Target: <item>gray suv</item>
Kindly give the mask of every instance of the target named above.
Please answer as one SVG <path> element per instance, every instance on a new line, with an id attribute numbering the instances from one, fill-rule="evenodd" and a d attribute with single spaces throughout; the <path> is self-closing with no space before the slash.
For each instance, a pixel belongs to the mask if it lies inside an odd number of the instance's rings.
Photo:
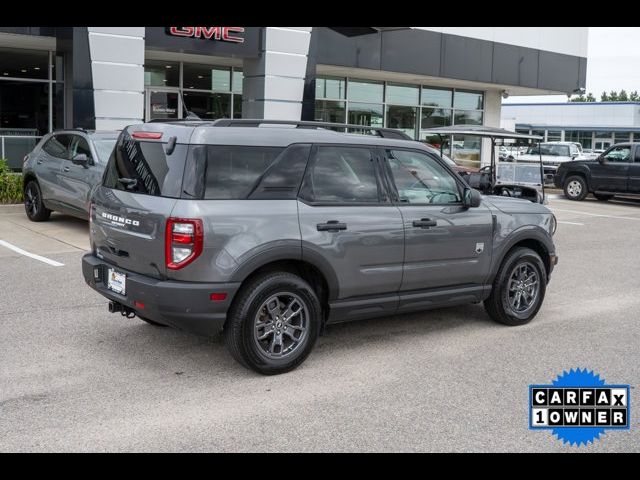
<path id="1" fill-rule="evenodd" d="M 552 239 L 556 226 L 555 217 L 545 206 L 520 199 L 479 195 L 432 148 L 383 129 L 374 130 L 377 136 L 340 133 L 301 122 L 291 125 L 269 125 L 268 121 L 195 122 L 185 122 L 132 125 L 122 132 L 90 205 L 91 252 L 83 257 L 83 277 L 91 287 L 110 300 L 108 310 L 159 325 L 168 325 L 207 336 L 223 330 L 228 348 L 236 361 L 263 374 L 279 374 L 299 366 L 308 356 L 325 324 L 482 301 L 491 318 L 510 326 L 528 323 L 541 307 L 549 277 L 558 259 Z"/>
<path id="2" fill-rule="evenodd" d="M 101 180 L 104 169 L 118 137 L 119 132 L 90 132 L 83 130 L 63 130 L 45 135 L 32 151 L 24 159 L 23 168 L 25 212 L 30 220 L 38 222 L 47 220 L 53 210 L 86 219 L 89 213 L 89 202 L 91 191 Z"/>

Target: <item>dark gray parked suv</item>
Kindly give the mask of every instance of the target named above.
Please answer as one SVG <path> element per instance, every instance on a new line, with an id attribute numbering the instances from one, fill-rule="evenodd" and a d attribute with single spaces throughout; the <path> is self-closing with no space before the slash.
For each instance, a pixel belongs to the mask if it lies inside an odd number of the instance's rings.
<path id="1" fill-rule="evenodd" d="M 309 355 L 324 324 L 482 301 L 490 316 L 501 323 L 518 326 L 532 320 L 541 306 L 549 277 L 558 259 L 552 238 L 556 225 L 555 217 L 545 206 L 524 200 L 501 197 L 481 197 L 431 148 L 419 142 L 391 138 L 388 131 L 379 131 L 380 136 L 345 134 L 301 124 L 249 126 L 241 121 L 152 123 L 128 127 L 122 132 L 91 204 L 91 252 L 83 257 L 83 275 L 89 285 L 110 300 L 109 310 L 157 324 L 168 325 L 208 336 L 223 329 L 228 348 L 237 361 L 263 374 L 276 374 L 296 368 Z"/>
<path id="2" fill-rule="evenodd" d="M 89 213 L 89 202 L 91 191 L 101 180 L 104 169 L 118 137 L 119 132 L 90 132 L 82 130 L 63 130 L 45 135 L 31 153 L 24 158 L 23 168 L 25 211 L 31 221 L 43 221 L 48 219 L 52 210 L 58 211 L 78 217 L 86 219 Z"/>

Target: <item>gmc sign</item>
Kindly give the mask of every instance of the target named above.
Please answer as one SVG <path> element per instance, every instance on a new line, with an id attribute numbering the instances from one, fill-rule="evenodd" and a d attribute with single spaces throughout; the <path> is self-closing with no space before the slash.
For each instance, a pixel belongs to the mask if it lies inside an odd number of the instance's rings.
<path id="1" fill-rule="evenodd" d="M 172 36 L 213 40 L 235 43 L 244 43 L 244 37 L 235 35 L 236 34 L 242 34 L 246 31 L 244 27 L 166 27 L 166 33 Z"/>

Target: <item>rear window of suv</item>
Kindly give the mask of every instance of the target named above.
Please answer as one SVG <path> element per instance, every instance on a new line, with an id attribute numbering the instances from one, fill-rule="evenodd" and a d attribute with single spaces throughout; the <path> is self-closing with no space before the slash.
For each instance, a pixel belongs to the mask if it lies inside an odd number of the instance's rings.
<path id="1" fill-rule="evenodd" d="M 118 141 L 111 155 L 104 174 L 103 185 L 108 188 L 155 196 L 180 198 L 187 146 L 177 144 L 170 156 L 165 154 L 165 143 L 149 141 L 139 141 L 132 139 L 128 133 L 123 132 Z"/>

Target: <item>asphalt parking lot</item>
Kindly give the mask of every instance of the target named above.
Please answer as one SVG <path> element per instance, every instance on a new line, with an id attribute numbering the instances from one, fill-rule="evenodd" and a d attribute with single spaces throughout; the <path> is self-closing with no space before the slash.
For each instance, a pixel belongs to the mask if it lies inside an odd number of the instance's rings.
<path id="1" fill-rule="evenodd" d="M 0 451 L 614 451 L 640 451 L 640 437 L 637 409 L 640 374 L 640 247 L 640 201 L 572 202 L 556 197 L 549 202 L 560 223 L 555 239 L 560 257 L 540 313 L 528 326 L 511 328 L 492 323 L 480 304 L 332 326 L 300 369 L 281 376 L 263 377 L 242 368 L 227 354 L 221 338 L 205 339 L 108 313 L 106 300 L 85 286 L 79 261 L 88 244 L 88 223 L 56 214 L 46 224 L 29 223 L 20 207 L 0 207 Z M 529 431 L 527 418 L 528 384 L 549 382 L 565 369 L 576 367 L 592 368 L 608 382 L 631 384 L 631 431 L 607 433 L 592 445 L 580 448 L 565 446 L 548 431 Z"/>

